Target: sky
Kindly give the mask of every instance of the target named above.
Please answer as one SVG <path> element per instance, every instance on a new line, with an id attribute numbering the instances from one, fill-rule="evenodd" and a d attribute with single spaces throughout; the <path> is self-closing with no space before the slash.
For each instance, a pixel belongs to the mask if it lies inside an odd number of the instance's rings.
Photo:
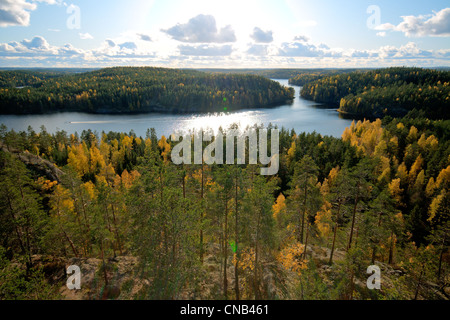
<path id="1" fill-rule="evenodd" d="M 198 68 L 353 68 L 399 66 L 414 66 L 425 67 L 450 66 L 450 2 L 438 0 L 417 1 L 353 0 L 192 0 L 186 1 L 172 0 L 0 0 L 0 67 L 80 67 L 147 66 Z"/>

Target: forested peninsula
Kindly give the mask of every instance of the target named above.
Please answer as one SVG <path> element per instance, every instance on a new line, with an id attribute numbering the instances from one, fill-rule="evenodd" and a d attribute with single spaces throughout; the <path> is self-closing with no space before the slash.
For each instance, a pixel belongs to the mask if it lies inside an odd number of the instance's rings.
<path id="1" fill-rule="evenodd" d="M 364 117 L 372 119 L 383 117 L 387 115 L 395 117 L 406 115 L 409 111 L 416 110 L 431 119 L 448 119 L 450 103 L 450 72 L 431 69 L 397 67 L 367 71 L 358 71 L 330 76 L 319 73 L 301 74 L 289 80 L 291 84 L 303 86 L 300 95 L 306 99 L 339 107 L 339 112 L 353 116 Z"/>
<path id="2" fill-rule="evenodd" d="M 97 113 L 136 113 L 157 111 L 174 113 L 230 111 L 245 108 L 252 108 L 276 106 L 291 101 L 294 97 L 294 89 L 282 86 L 277 82 L 258 75 L 212 73 L 190 70 L 146 67 L 115 67 L 73 74 L 50 72 L 24 71 L 0 71 L 0 114 L 34 114 L 70 111 Z"/>

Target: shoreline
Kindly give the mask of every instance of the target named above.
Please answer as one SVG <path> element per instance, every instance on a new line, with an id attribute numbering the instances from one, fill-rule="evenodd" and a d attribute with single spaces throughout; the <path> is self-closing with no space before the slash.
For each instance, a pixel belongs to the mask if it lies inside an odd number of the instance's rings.
<path id="1" fill-rule="evenodd" d="M 225 107 L 221 110 L 209 110 L 207 111 L 195 110 L 195 108 L 189 108 L 182 110 L 176 110 L 175 107 L 166 107 L 156 106 L 148 107 L 147 110 L 133 111 L 107 111 L 100 109 L 95 111 L 75 109 L 65 110 L 58 110 L 42 112 L 12 113 L 2 113 L 0 110 L 0 116 L 20 116 L 43 115 L 49 115 L 61 113 L 83 113 L 97 115 L 137 115 L 157 113 L 164 114 L 175 115 L 198 114 L 205 114 L 223 112 L 233 112 L 245 110 L 270 109 L 280 107 L 280 106 L 292 104 L 295 98 L 260 106 L 231 107 Z"/>

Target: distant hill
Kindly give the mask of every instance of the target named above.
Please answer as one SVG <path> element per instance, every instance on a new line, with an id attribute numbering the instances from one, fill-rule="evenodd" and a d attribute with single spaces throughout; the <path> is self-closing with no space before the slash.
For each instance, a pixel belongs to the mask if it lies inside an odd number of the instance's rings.
<path id="1" fill-rule="evenodd" d="M 318 75 L 316 79 L 311 79 L 305 82 L 301 91 L 301 97 L 318 102 L 338 106 L 341 113 L 370 118 L 382 117 L 386 115 L 397 116 L 402 116 L 415 109 L 422 112 L 428 117 L 434 119 L 448 119 L 450 112 L 450 72 L 431 69 L 397 67 L 395 68 L 378 69 L 366 72 L 354 72 L 331 76 Z"/>
<path id="2" fill-rule="evenodd" d="M 242 69 L 210 69 L 206 68 L 204 69 L 197 69 L 197 70 L 210 73 L 226 73 L 247 74 L 251 74 L 258 75 L 273 79 L 294 79 L 301 75 L 319 74 L 326 75 L 333 75 L 342 73 L 355 71 L 361 69 L 346 69 L 324 68 L 300 68 L 302 69 L 297 68 L 289 69 L 290 68 L 272 69 L 250 69 L 246 68 Z M 295 82 L 290 84 L 296 84 Z"/>
<path id="3" fill-rule="evenodd" d="M 162 112 L 210 112 L 248 108 L 266 107 L 286 103 L 294 98 L 294 90 L 259 75 L 214 73 L 207 73 L 194 70 L 190 70 L 144 67 L 114 67 L 86 72 L 50 71 L 35 71 L 25 70 L 0 72 L 0 114 L 21 114 L 44 113 L 62 111 L 76 111 L 100 113 L 129 113 L 157 111 Z"/>

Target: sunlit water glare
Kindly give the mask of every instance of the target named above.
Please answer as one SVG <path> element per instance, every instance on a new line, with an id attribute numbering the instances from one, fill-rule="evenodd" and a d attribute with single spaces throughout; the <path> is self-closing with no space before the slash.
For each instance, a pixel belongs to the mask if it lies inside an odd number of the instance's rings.
<path id="1" fill-rule="evenodd" d="M 139 136 L 145 137 L 148 128 L 155 128 L 158 136 L 164 135 L 168 136 L 176 132 L 186 133 L 190 131 L 209 128 L 216 132 L 219 128 L 226 129 L 233 124 L 238 124 L 241 129 L 255 124 L 267 126 L 270 122 L 279 128 L 283 127 L 289 130 L 294 129 L 297 133 L 315 131 L 324 135 L 329 135 L 340 137 L 344 129 L 351 124 L 351 120 L 341 119 L 334 108 L 318 108 L 316 103 L 299 98 L 300 87 L 292 86 L 295 90 L 295 98 L 293 103 L 273 108 L 251 109 L 232 112 L 227 112 L 211 114 L 190 114 L 180 115 L 155 113 L 132 115 L 112 115 L 92 114 L 72 112 L 58 113 L 47 115 L 24 115 L 20 116 L 8 115 L 0 115 L 0 123 L 5 124 L 8 128 L 18 131 L 26 131 L 29 125 L 36 131 L 40 131 L 40 127 L 44 125 L 49 133 L 53 133 L 59 130 L 64 130 L 69 133 L 80 133 L 84 130 L 90 129 L 99 133 L 112 131 L 129 133 L 132 129 Z M 284 85 L 288 85 L 288 80 L 276 80 Z"/>

